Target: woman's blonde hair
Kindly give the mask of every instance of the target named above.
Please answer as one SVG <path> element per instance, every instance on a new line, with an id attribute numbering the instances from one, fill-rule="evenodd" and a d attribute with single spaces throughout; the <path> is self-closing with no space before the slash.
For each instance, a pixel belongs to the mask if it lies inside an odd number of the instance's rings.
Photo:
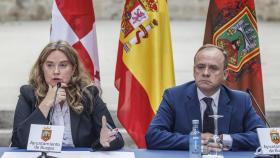
<path id="1" fill-rule="evenodd" d="M 29 83 L 33 86 L 37 100 L 37 105 L 39 105 L 46 95 L 48 90 L 48 85 L 45 80 L 44 75 L 43 69 L 43 65 L 47 58 L 52 52 L 57 50 L 62 52 L 68 59 L 70 63 L 73 67 L 73 74 L 71 78 L 69 83 L 67 85 L 68 87 L 64 90 L 66 90 L 67 98 L 67 102 L 72 109 L 74 111 L 77 113 L 81 113 L 84 109 L 84 107 L 82 103 L 82 90 L 86 87 L 92 84 L 92 82 L 88 74 L 89 73 L 86 73 L 84 68 L 78 57 L 77 53 L 73 47 L 66 42 L 61 40 L 58 41 L 49 43 L 42 51 L 39 56 L 32 69 L 29 78 Z"/>

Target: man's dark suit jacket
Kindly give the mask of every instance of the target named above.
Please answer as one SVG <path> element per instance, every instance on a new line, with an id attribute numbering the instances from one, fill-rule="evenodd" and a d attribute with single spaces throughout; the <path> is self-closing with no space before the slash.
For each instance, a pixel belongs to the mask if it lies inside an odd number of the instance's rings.
<path id="1" fill-rule="evenodd" d="M 70 113 L 71 127 L 72 137 L 75 147 L 92 147 L 96 149 L 107 150 L 112 150 L 121 148 L 124 144 L 121 134 L 118 133 L 117 138 L 110 143 L 110 148 L 103 148 L 99 142 L 102 116 L 105 115 L 109 124 L 115 129 L 115 126 L 111 116 L 105 104 L 99 96 L 98 94 L 98 90 L 95 86 L 91 86 L 86 88 L 83 92 L 83 99 L 84 111 L 80 114 L 75 113 L 70 107 Z M 28 138 L 31 124 L 48 124 L 49 121 L 36 106 L 36 98 L 34 93 L 34 89 L 29 85 L 25 85 L 20 88 L 20 93 L 18 102 L 16 108 L 15 112 L 13 129 L 12 140 L 12 146 L 23 148 L 27 147 Z"/>
<path id="2" fill-rule="evenodd" d="M 156 115 L 152 121 L 146 134 L 146 139 L 147 147 L 151 149 L 183 149 L 187 150 L 189 147 L 189 134 L 192 129 L 192 120 L 196 119 L 199 120 L 200 124 L 199 130 L 202 131 L 200 105 L 197 94 L 197 87 L 193 81 L 167 90 L 164 93 L 162 101 Z M 251 102 L 250 96 L 246 93 L 239 91 L 232 90 L 222 85 L 221 88 L 218 105 L 218 114 L 224 116 L 218 120 L 218 130 L 219 134 L 230 134 L 233 140 L 232 146 L 231 150 L 254 150 L 259 146 L 258 137 L 256 132 L 256 128 L 261 128 L 265 127 L 264 123 L 256 113 Z"/>

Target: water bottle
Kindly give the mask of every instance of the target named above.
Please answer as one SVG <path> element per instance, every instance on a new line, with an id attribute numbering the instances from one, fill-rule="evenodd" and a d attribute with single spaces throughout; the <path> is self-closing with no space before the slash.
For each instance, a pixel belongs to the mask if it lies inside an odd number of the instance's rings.
<path id="1" fill-rule="evenodd" d="M 198 129 L 199 121 L 200 120 L 192 120 L 192 123 L 193 127 L 191 133 L 189 135 L 189 158 L 201 158 L 201 134 Z"/>

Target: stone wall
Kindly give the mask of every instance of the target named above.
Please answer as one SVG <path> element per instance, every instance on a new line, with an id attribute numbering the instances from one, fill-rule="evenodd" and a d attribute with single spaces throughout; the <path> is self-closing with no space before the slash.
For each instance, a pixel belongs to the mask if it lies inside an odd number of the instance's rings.
<path id="1" fill-rule="evenodd" d="M 28 20 L 45 20 L 50 18 L 51 12 L 52 0 L 0 0 L 0 21 Z M 170 12 L 171 19 L 188 20 L 198 20 L 205 19 L 207 12 L 209 0 L 169 0 L 169 4 Z M 120 18 L 125 0 L 93 0 L 94 2 L 95 14 L 97 19 L 120 19 Z M 280 21 L 280 0 L 255 0 L 257 13 L 259 20 Z"/>
<path id="2" fill-rule="evenodd" d="M 52 3 L 50 0 L 0 0 L 0 21 L 6 21 L 25 20 L 45 20 L 50 18 L 51 7 Z"/>

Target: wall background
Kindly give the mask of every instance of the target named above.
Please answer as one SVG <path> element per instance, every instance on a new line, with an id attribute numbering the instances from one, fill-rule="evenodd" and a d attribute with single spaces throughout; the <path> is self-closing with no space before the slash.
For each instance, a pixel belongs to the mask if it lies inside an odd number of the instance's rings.
<path id="1" fill-rule="evenodd" d="M 46 20 L 50 18 L 51 14 L 51 8 L 53 0 L 0 0 L 0 22 L 6 21 L 25 20 Z M 205 17 L 208 8 L 209 0 L 169 0 L 169 4 L 170 12 L 171 19 L 182 20 L 201 20 L 207 18 Z M 122 13 L 123 7 L 125 0 L 93 0 L 94 4 L 95 14 L 97 19 L 104 19 L 109 20 L 116 19 L 120 19 Z M 256 9 L 257 15 L 259 20 L 270 21 L 280 21 L 280 0 L 255 0 Z"/>
<path id="2" fill-rule="evenodd" d="M 0 146 L 9 146 L 12 128 L 13 115 L 19 93 L 20 86 L 27 83 L 30 70 L 42 48 L 49 42 L 50 25 L 51 25 L 50 19 L 52 4 L 52 0 L 0 0 L 0 75 Z M 209 0 L 169 0 L 169 4 L 171 20 L 171 31 L 176 83 L 178 85 L 193 79 L 192 73 L 193 57 L 197 49 L 202 43 Z M 279 72 L 280 66 L 279 42 L 280 26 L 280 0 L 255 0 L 258 22 L 258 26 L 262 64 L 266 109 L 266 113 L 269 120 L 273 127 L 279 127 L 280 123 L 280 118 L 279 114 L 280 110 L 280 83 L 279 85 L 280 76 Z M 114 86 L 114 77 L 120 27 L 120 20 L 125 0 L 93 0 L 96 18 L 97 35 L 102 89 L 103 89 L 103 98 L 122 133 L 128 147 L 135 146 L 133 142 L 125 131 L 118 122 L 116 115 L 118 93 Z"/>

